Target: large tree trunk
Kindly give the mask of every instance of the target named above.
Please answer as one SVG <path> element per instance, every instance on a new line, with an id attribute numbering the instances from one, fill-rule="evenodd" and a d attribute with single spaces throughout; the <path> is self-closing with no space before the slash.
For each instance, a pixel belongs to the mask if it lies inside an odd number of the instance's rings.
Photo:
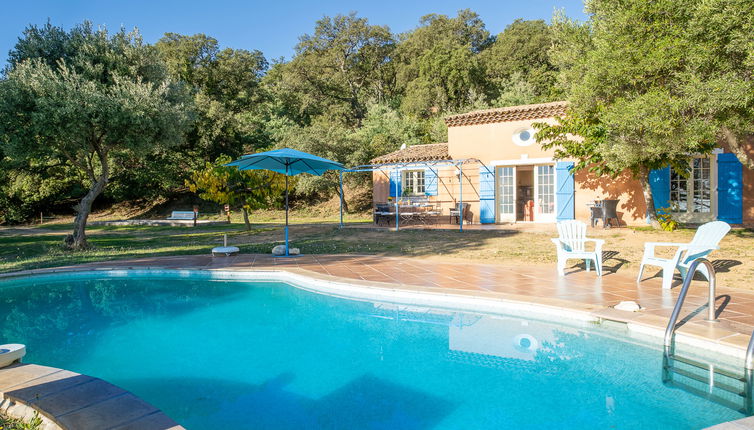
<path id="1" fill-rule="evenodd" d="M 103 191 L 109 179 L 109 166 L 107 160 L 107 154 L 101 153 L 99 157 L 101 168 L 100 174 L 93 182 L 88 192 L 74 208 L 76 215 L 74 221 L 74 228 L 72 238 L 68 244 L 71 249 L 84 249 L 88 248 L 88 244 L 85 230 L 88 218 L 90 214 L 92 205 L 94 201 Z"/>
<path id="2" fill-rule="evenodd" d="M 248 211 L 247 211 L 246 207 L 242 207 L 242 210 L 244 221 L 246 228 L 247 231 L 251 231 L 251 227 L 249 217 Z"/>
<path id="3" fill-rule="evenodd" d="M 343 210 L 344 214 L 348 213 L 349 211 L 347 200 L 345 197 L 345 190 L 343 190 L 343 200 L 342 198 Z M 336 190 L 336 194 L 340 197 L 341 187 L 338 185 L 335 186 Z"/>
<path id="4" fill-rule="evenodd" d="M 747 150 L 746 144 L 741 141 L 746 139 L 741 139 L 728 128 L 723 128 L 721 132 L 723 139 L 732 153 L 735 154 L 739 161 L 746 167 L 751 170 L 754 170 L 754 153 L 750 152 L 752 150 Z M 751 136 L 749 136 L 750 140 Z"/>
<path id="5" fill-rule="evenodd" d="M 656 229 L 660 228 L 660 226 L 655 208 L 654 198 L 653 196 L 649 179 L 650 171 L 647 167 L 641 167 L 639 174 L 639 179 L 646 204 L 646 215 L 649 220 L 652 227 Z"/>

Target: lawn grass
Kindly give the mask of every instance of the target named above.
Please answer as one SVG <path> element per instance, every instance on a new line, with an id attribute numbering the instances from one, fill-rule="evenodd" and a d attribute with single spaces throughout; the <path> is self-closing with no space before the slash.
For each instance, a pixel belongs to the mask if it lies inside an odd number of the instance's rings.
<path id="1" fill-rule="evenodd" d="M 27 421 L 19 419 L 9 417 L 3 414 L 0 414 L 0 430 L 37 430 L 42 428 L 42 422 L 40 417 L 36 416 L 30 420 Z"/>
<path id="2" fill-rule="evenodd" d="M 70 224 L 48 224 L 0 230 L 0 272 L 68 265 L 99 261 L 175 255 L 208 254 L 211 248 L 222 243 L 222 236 L 227 233 L 229 243 L 239 247 L 243 253 L 269 253 L 273 246 L 282 243 L 283 236 L 281 212 L 267 217 L 256 217 L 252 230 L 247 232 L 242 222 L 225 225 L 188 227 L 114 226 L 93 226 L 88 229 L 91 250 L 73 252 L 62 248 L 63 237 L 70 232 Z M 554 265 L 555 253 L 550 238 L 555 237 L 554 226 L 543 226 L 529 231 L 518 226 L 494 230 L 427 230 L 405 229 L 398 232 L 385 229 L 361 228 L 357 223 L 365 217 L 349 216 L 349 226 L 341 230 L 330 217 L 319 218 L 295 215 L 290 218 L 297 221 L 290 228 L 291 246 L 300 248 L 305 254 L 343 254 L 347 253 L 444 259 L 459 259 L 508 265 Z M 590 236 L 605 239 L 605 268 L 607 272 L 614 270 L 634 276 L 642 256 L 644 243 L 650 241 L 673 242 L 689 242 L 695 230 L 682 229 L 672 233 L 652 230 L 625 228 L 608 230 L 590 229 Z M 718 279 L 722 285 L 754 289 L 754 232 L 750 230 L 733 230 L 710 257 L 719 268 Z"/>

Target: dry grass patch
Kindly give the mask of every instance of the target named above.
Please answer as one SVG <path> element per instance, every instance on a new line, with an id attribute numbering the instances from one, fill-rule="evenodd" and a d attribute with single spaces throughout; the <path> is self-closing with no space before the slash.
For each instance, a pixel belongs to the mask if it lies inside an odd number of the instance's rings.
<path id="1" fill-rule="evenodd" d="M 165 255 L 205 254 L 222 241 L 223 234 L 228 234 L 230 244 L 239 246 L 244 253 L 269 253 L 273 246 L 282 243 L 283 235 L 280 214 L 269 213 L 270 218 L 254 225 L 251 232 L 246 232 L 243 223 L 216 226 L 184 227 L 157 227 L 139 226 L 117 227 L 93 227 L 88 230 L 94 249 L 81 252 L 64 251 L 60 245 L 71 227 L 65 223 L 15 229 L 0 229 L 0 270 L 5 272 L 32 268 L 67 265 L 95 261 L 124 259 Z M 447 259 L 516 265 L 532 265 L 554 267 L 556 250 L 550 239 L 556 236 L 554 225 L 518 225 L 491 230 L 436 230 L 404 229 L 398 232 L 387 229 L 376 229 L 367 224 L 338 229 L 337 224 L 328 217 L 323 219 L 305 218 L 310 223 L 297 223 L 290 227 L 291 244 L 308 254 L 338 254 L 349 253 L 415 257 L 442 260 Z M 626 228 L 604 230 L 598 227 L 589 231 L 589 236 L 605 239 L 605 270 L 636 276 L 645 242 L 690 242 L 695 230 L 668 232 Z M 754 290 L 754 230 L 734 230 L 721 242 L 721 248 L 709 256 L 718 269 L 718 279 L 722 285 Z M 665 255 L 670 256 L 673 250 L 667 249 Z M 647 276 L 656 273 L 649 269 Z"/>

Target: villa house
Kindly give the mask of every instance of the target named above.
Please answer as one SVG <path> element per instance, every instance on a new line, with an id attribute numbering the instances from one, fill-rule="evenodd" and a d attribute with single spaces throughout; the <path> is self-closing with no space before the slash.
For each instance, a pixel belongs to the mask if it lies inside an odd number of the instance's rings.
<path id="1" fill-rule="evenodd" d="M 589 203 L 601 199 L 619 199 L 618 211 L 622 224 L 637 225 L 646 224 L 646 205 L 639 182 L 626 173 L 617 178 L 598 177 L 586 172 L 571 173 L 572 161 L 554 159 L 554 150 L 544 150 L 535 139 L 534 122 L 554 122 L 556 117 L 564 115 L 568 102 L 553 102 L 476 111 L 447 117 L 448 143 L 409 146 L 371 161 L 380 168 L 373 173 L 375 203 L 407 199 L 423 199 L 444 215 L 461 200 L 470 204 L 470 222 L 486 224 L 516 222 L 552 222 L 569 219 L 588 220 L 590 215 Z M 652 172 L 650 180 L 657 208 L 673 207 L 676 218 L 684 222 L 699 223 L 717 219 L 734 224 L 754 224 L 754 172 L 743 167 L 734 155 L 721 147 L 710 155 L 696 157 L 690 164 L 690 175 L 685 178 L 669 167 Z"/>

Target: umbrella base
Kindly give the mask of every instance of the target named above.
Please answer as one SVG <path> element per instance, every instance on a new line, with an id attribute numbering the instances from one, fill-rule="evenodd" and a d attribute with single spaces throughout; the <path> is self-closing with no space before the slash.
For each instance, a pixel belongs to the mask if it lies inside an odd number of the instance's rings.
<path id="1" fill-rule="evenodd" d="M 285 245 L 276 245 L 272 250 L 272 255 L 275 256 L 282 256 L 286 255 L 286 249 Z M 297 248 L 290 247 L 289 246 L 287 255 L 296 255 L 300 254 L 300 250 Z"/>

